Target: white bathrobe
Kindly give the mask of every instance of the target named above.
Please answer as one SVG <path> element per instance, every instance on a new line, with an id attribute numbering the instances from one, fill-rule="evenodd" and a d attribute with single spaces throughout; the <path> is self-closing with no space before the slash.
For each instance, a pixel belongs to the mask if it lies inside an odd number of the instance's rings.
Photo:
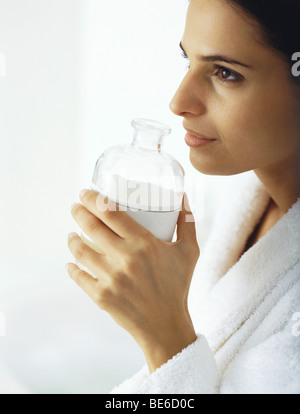
<path id="1" fill-rule="evenodd" d="M 257 177 L 251 172 L 228 197 L 228 202 L 220 207 L 220 212 L 216 217 L 214 228 L 196 267 L 191 288 L 189 300 L 190 311 L 198 337 L 196 341 L 150 375 L 145 364 L 142 370 L 119 386 L 112 390 L 112 394 L 300 394 L 300 199 L 276 225 L 257 243 L 243 255 L 247 241 L 266 210 L 270 199 Z"/>

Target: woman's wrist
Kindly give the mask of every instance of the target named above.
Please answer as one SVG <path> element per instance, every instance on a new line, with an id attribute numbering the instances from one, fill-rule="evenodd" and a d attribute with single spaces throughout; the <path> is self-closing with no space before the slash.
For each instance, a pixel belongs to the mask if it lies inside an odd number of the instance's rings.
<path id="1" fill-rule="evenodd" d="M 164 331 L 160 337 L 156 339 L 152 338 L 144 343 L 141 347 L 144 353 L 150 373 L 152 373 L 179 353 L 184 349 L 197 340 L 197 336 L 192 323 L 188 319 L 183 324 L 170 326 L 169 331 Z"/>

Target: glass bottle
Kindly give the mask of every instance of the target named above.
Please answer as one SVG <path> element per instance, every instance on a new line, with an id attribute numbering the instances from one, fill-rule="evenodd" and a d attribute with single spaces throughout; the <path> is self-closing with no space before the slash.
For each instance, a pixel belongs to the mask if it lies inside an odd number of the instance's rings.
<path id="1" fill-rule="evenodd" d="M 182 204 L 184 192 L 184 169 L 175 158 L 162 150 L 165 137 L 171 134 L 171 129 L 167 126 L 156 121 L 145 119 L 133 119 L 132 124 L 134 131 L 132 144 L 110 147 L 101 155 L 96 164 L 92 181 L 91 188 L 116 204 L 131 217 L 162 241 L 172 242 Z M 95 250 L 101 253 L 92 240 L 82 232 L 81 237 L 83 241 Z"/>

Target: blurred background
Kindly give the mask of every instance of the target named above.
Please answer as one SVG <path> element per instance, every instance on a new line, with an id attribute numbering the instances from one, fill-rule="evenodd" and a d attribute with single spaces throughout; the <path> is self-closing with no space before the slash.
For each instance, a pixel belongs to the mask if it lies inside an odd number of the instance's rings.
<path id="1" fill-rule="evenodd" d="M 183 33 L 188 2 L 184 0 L 0 0 L 0 182 L 2 191 L 0 212 L 0 393 L 106 393 L 144 365 L 143 355 L 131 337 L 114 323 L 108 315 L 101 311 L 70 280 L 64 268 L 65 262 L 75 262 L 67 247 L 67 233 L 80 230 L 70 215 L 70 206 L 77 201 L 80 190 L 90 185 L 96 160 L 108 146 L 130 143 L 132 139 L 131 120 L 136 117 L 150 118 L 169 124 L 174 132 L 165 141 L 164 150 L 177 158 L 184 168 L 190 184 L 187 191 L 192 209 L 197 218 L 197 231 L 200 247 L 204 246 L 212 224 L 214 213 L 226 191 L 226 186 L 232 178 L 206 177 L 194 170 L 189 161 L 189 149 L 184 142 L 183 122 L 169 111 L 169 103 L 185 73 L 185 66 L 178 46 Z"/>

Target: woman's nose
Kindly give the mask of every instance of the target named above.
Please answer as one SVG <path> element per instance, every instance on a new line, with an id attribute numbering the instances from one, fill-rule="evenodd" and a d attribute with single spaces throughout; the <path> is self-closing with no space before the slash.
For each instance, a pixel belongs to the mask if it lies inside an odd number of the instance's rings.
<path id="1" fill-rule="evenodd" d="M 169 105 L 171 111 L 176 115 L 181 116 L 192 115 L 197 116 L 202 115 L 205 111 L 205 107 L 203 101 L 201 100 L 199 88 L 193 81 L 188 73 L 182 82 Z"/>

